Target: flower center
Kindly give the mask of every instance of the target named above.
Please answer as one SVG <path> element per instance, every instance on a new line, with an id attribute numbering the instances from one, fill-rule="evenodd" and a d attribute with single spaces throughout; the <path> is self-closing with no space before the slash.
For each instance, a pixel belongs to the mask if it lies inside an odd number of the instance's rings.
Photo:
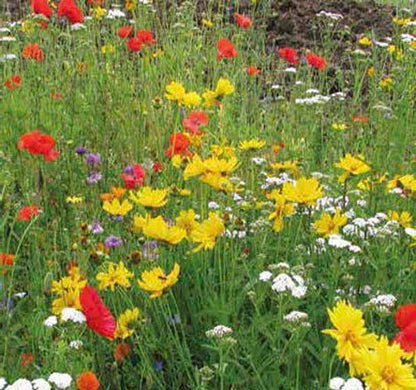
<path id="1" fill-rule="evenodd" d="M 389 384 L 393 383 L 394 381 L 394 373 L 393 369 L 389 366 L 385 366 L 381 372 L 381 376 L 386 383 Z"/>

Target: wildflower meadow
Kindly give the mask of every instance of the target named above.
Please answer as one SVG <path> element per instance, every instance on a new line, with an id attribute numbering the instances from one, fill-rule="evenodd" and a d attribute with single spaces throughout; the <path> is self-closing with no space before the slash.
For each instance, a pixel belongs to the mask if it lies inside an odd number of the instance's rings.
<path id="1" fill-rule="evenodd" d="M 14 9 L 3 6 L 0 23 L 0 390 L 416 390 L 416 11 L 414 1 L 296 0 L 200 1 L 125 0 L 30 0 Z"/>

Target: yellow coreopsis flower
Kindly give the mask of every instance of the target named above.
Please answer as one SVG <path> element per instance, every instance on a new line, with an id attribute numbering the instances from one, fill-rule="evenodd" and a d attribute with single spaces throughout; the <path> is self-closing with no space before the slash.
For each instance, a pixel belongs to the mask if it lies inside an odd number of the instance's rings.
<path id="1" fill-rule="evenodd" d="M 130 328 L 131 323 L 137 321 L 139 314 L 139 308 L 135 308 L 131 309 L 128 309 L 117 317 L 116 329 L 114 335 L 115 338 L 125 339 L 130 336 L 134 333 L 134 329 Z"/>
<path id="2" fill-rule="evenodd" d="M 255 150 L 263 148 L 266 144 L 266 141 L 261 140 L 257 138 L 253 138 L 253 139 L 242 141 L 239 144 L 239 149 L 242 150 L 246 151 L 249 150 Z"/>
<path id="3" fill-rule="evenodd" d="M 215 156 L 207 159 L 203 161 L 203 166 L 206 173 L 222 174 L 226 174 L 231 172 L 235 170 L 238 165 L 238 161 L 236 157 L 232 157 L 228 159 L 220 159 Z"/>
<path id="4" fill-rule="evenodd" d="M 274 206 L 275 208 L 274 212 L 269 215 L 267 219 L 274 219 L 273 230 L 276 232 L 280 232 L 283 227 L 283 217 L 287 215 L 292 215 L 294 211 L 294 205 L 286 201 L 285 197 L 276 191 L 271 192 L 273 193 L 268 194 L 268 198 L 274 200 L 275 204 Z"/>
<path id="5" fill-rule="evenodd" d="M 111 215 L 114 216 L 123 216 L 127 214 L 131 209 L 132 211 L 133 206 L 129 201 L 125 199 L 124 199 L 121 203 L 119 199 L 115 198 L 110 202 L 111 201 L 104 201 L 103 204 L 103 209 Z"/>
<path id="6" fill-rule="evenodd" d="M 347 218 L 344 214 L 343 215 L 338 207 L 335 213 L 332 217 L 329 213 L 323 213 L 320 218 L 313 223 L 313 227 L 318 234 L 321 234 L 325 237 L 329 236 L 329 235 L 338 233 L 340 227 L 344 226 L 347 222 Z"/>
<path id="7" fill-rule="evenodd" d="M 331 128 L 334 130 L 338 130 L 342 131 L 347 129 L 349 127 L 344 123 L 336 123 L 336 122 L 331 124 Z"/>
<path id="8" fill-rule="evenodd" d="M 154 208 L 158 208 L 164 206 L 167 202 L 166 198 L 169 192 L 169 189 L 153 189 L 150 187 L 143 187 L 135 193 L 132 190 L 130 193 L 130 199 L 134 201 L 135 203 L 144 207 Z"/>
<path id="9" fill-rule="evenodd" d="M 365 36 L 364 36 L 358 40 L 359 45 L 367 47 L 372 45 L 372 40 Z"/>
<path id="10" fill-rule="evenodd" d="M 101 19 L 105 14 L 106 16 L 107 11 L 103 8 L 99 6 L 95 6 L 95 7 L 91 9 L 90 13 L 92 17 L 92 18 L 97 19 Z"/>
<path id="11" fill-rule="evenodd" d="M 188 237 L 189 237 L 192 231 L 198 226 L 198 222 L 195 219 L 196 215 L 194 211 L 195 210 L 190 209 L 188 210 L 182 210 L 179 215 L 175 220 L 175 224 L 186 231 Z"/>
<path id="12" fill-rule="evenodd" d="M 66 198 L 66 202 L 72 204 L 78 204 L 82 202 L 83 202 L 84 198 L 80 196 L 69 196 Z"/>
<path id="13" fill-rule="evenodd" d="M 292 176 L 297 176 L 299 172 L 297 163 L 298 164 L 297 160 L 287 160 L 287 161 L 272 163 L 271 162 L 270 167 L 274 170 L 285 171 L 289 172 Z"/>
<path id="14" fill-rule="evenodd" d="M 379 86 L 382 88 L 388 88 L 392 86 L 393 85 L 393 81 L 391 77 L 389 76 L 384 76 L 379 82 Z"/>
<path id="15" fill-rule="evenodd" d="M 399 26 L 404 26 L 412 21 L 412 19 L 410 18 L 405 18 L 393 17 L 393 22 Z"/>
<path id="16" fill-rule="evenodd" d="M 203 174 L 200 178 L 201 182 L 207 184 L 216 190 L 221 191 L 227 192 L 231 192 L 236 191 L 230 180 L 226 177 L 218 173 L 205 173 L 207 174 Z"/>
<path id="17" fill-rule="evenodd" d="M 361 365 L 364 372 L 364 381 L 370 390 L 412 390 L 416 389 L 416 379 L 413 374 L 413 369 L 411 365 L 403 363 L 402 360 L 404 353 L 398 344 L 394 343 L 390 345 L 388 339 L 383 335 L 374 347 L 374 350 L 363 350 L 360 354 Z"/>
<path id="18" fill-rule="evenodd" d="M 191 240 L 196 243 L 200 243 L 197 247 L 193 249 L 193 252 L 197 252 L 203 249 L 206 250 L 211 249 L 215 246 L 216 238 L 222 235 L 225 229 L 223 222 L 217 213 L 213 213 L 211 212 L 206 220 L 202 221 L 191 233 Z"/>
<path id="19" fill-rule="evenodd" d="M 204 104 L 206 107 L 210 107 L 216 104 L 217 104 L 217 95 L 215 91 L 207 90 L 201 94 L 204 100 Z"/>
<path id="20" fill-rule="evenodd" d="M 350 365 L 350 374 L 353 375 L 357 372 L 362 373 L 364 368 L 359 363 L 359 354 L 363 349 L 374 348 L 377 343 L 377 336 L 373 333 L 368 334 L 365 325 L 362 312 L 343 300 L 337 302 L 332 310 L 328 309 L 328 314 L 334 329 L 327 329 L 322 332 L 328 335 L 337 341 L 336 351 L 339 357 L 347 361 Z"/>
<path id="21" fill-rule="evenodd" d="M 303 177 L 298 179 L 295 183 L 287 182 L 284 183 L 282 191 L 282 195 L 288 200 L 301 204 L 308 205 L 315 205 L 317 199 L 323 195 L 322 188 L 319 184 L 319 181 L 315 178 L 307 178 Z"/>
<path id="22" fill-rule="evenodd" d="M 235 151 L 234 147 L 230 146 L 222 145 L 211 144 L 210 147 L 211 152 L 216 156 L 218 157 L 222 155 L 223 155 L 230 158 L 233 157 L 235 157 Z"/>
<path id="23" fill-rule="evenodd" d="M 138 3 L 137 4 L 137 0 L 125 0 L 124 6 L 127 11 L 131 11 L 132 10 L 136 7 Z"/>
<path id="24" fill-rule="evenodd" d="M 121 261 L 117 264 L 109 262 L 107 272 L 101 272 L 96 275 L 96 280 L 99 281 L 99 289 L 105 289 L 109 287 L 113 292 L 115 287 L 117 285 L 124 287 L 130 287 L 129 278 L 131 278 L 133 275 L 124 265 Z"/>
<path id="25" fill-rule="evenodd" d="M 144 235 L 159 241 L 175 245 L 182 241 L 186 236 L 186 230 L 175 225 L 171 226 L 166 222 L 162 216 L 159 216 L 155 218 L 149 218 L 143 225 L 142 230 Z M 136 225 L 136 221 L 139 222 L 135 218 L 135 227 Z"/>
<path id="26" fill-rule="evenodd" d="M 388 210 L 387 215 L 389 219 L 395 221 L 404 228 L 411 227 L 412 216 L 409 212 L 405 211 L 399 214 L 398 212 L 394 211 L 389 211 Z"/>
<path id="27" fill-rule="evenodd" d="M 142 289 L 151 293 L 150 297 L 153 298 L 160 297 L 163 293 L 163 291 L 173 285 L 177 282 L 180 270 L 179 264 L 175 263 L 171 272 L 166 275 L 160 267 L 156 267 L 148 271 L 142 272 L 141 276 L 141 280 L 137 280 L 138 286 Z"/>
<path id="28" fill-rule="evenodd" d="M 101 54 L 109 54 L 114 53 L 115 50 L 113 45 L 111 44 L 106 44 L 102 46 L 101 46 L 100 50 Z"/>
<path id="29" fill-rule="evenodd" d="M 212 28 L 213 26 L 213 22 L 209 20 L 205 19 L 202 19 L 201 22 L 201 24 L 207 27 L 208 28 Z"/>
<path id="30" fill-rule="evenodd" d="M 174 100 L 178 101 L 178 103 L 182 102 L 186 92 L 185 93 L 185 88 L 180 83 L 173 81 L 172 82 L 168 84 L 165 88 L 166 92 L 165 97 L 169 100 Z"/>
<path id="31" fill-rule="evenodd" d="M 338 163 L 335 164 L 335 167 L 339 168 L 344 170 L 344 172 L 338 179 L 339 182 L 344 183 L 347 178 L 351 175 L 355 176 L 369 172 L 371 168 L 368 164 L 366 164 L 364 160 L 364 156 L 360 155 L 355 156 L 355 157 L 348 153 L 345 157 L 341 157 Z"/>
<path id="32" fill-rule="evenodd" d="M 185 93 L 181 102 L 182 102 L 184 106 L 189 107 L 196 107 L 200 105 L 201 103 L 201 97 L 195 92 L 187 92 L 189 93 Z"/>
<path id="33" fill-rule="evenodd" d="M 228 95 L 233 93 L 234 91 L 234 87 L 229 80 L 224 78 L 220 78 L 217 82 L 215 90 L 216 96 L 217 97 Z"/>
<path id="34" fill-rule="evenodd" d="M 375 74 L 375 70 L 373 66 L 372 66 L 368 68 L 366 74 L 367 72 L 367 76 L 371 77 Z"/>

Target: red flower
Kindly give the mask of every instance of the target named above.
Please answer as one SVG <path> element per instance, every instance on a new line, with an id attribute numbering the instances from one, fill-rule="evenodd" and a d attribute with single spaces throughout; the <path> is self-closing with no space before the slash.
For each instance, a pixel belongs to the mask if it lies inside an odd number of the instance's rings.
<path id="1" fill-rule="evenodd" d="M 252 23 L 251 19 L 247 17 L 237 13 L 234 14 L 236 24 L 240 27 L 246 28 L 250 27 L 251 23 Z"/>
<path id="2" fill-rule="evenodd" d="M 412 352 L 416 351 L 416 304 L 408 304 L 402 306 L 396 310 L 395 317 L 395 322 L 400 331 L 395 337 L 394 341 L 400 344 L 400 347 L 406 352 Z"/>
<path id="3" fill-rule="evenodd" d="M 82 11 L 78 7 L 74 0 L 61 0 L 57 7 L 57 16 L 60 17 L 66 17 L 71 24 L 82 23 L 83 21 L 83 16 Z"/>
<path id="4" fill-rule="evenodd" d="M 23 221 L 27 221 L 31 219 L 36 215 L 38 214 L 38 209 L 36 205 L 31 205 L 29 206 L 25 206 L 20 209 L 17 215 L 16 219 L 19 220 Z"/>
<path id="5" fill-rule="evenodd" d="M 165 150 L 165 155 L 170 158 L 171 158 L 175 155 L 188 156 L 192 153 L 186 149 L 190 144 L 189 138 L 181 132 L 177 132 L 172 134 L 169 137 L 169 141 L 170 147 Z"/>
<path id="6" fill-rule="evenodd" d="M 128 344 L 126 343 L 119 343 L 121 344 L 117 344 L 114 350 L 113 355 L 113 356 L 116 361 L 120 361 L 124 359 L 130 352 L 130 348 Z"/>
<path id="7" fill-rule="evenodd" d="M 163 167 L 162 163 L 158 162 L 154 162 L 152 166 L 152 171 L 156 173 L 159 172 L 163 169 Z"/>
<path id="8" fill-rule="evenodd" d="M 94 5 L 101 6 L 103 2 L 103 0 L 86 0 L 86 4 L 89 5 Z"/>
<path id="9" fill-rule="evenodd" d="M 317 69 L 325 69 L 326 63 L 324 58 L 316 55 L 314 53 L 310 52 L 306 54 L 305 53 L 305 58 L 308 64 L 309 65 Z"/>
<path id="10" fill-rule="evenodd" d="M 285 48 L 279 48 L 278 51 L 278 56 L 283 59 L 290 64 L 295 65 L 299 64 L 299 59 L 297 51 L 295 49 L 287 47 L 283 47 Z"/>
<path id="11" fill-rule="evenodd" d="M 133 29 L 133 27 L 131 26 L 121 26 L 117 31 L 117 36 L 124 39 L 129 37 Z"/>
<path id="12" fill-rule="evenodd" d="M 50 18 L 51 14 L 52 14 L 52 10 L 49 5 L 47 0 L 31 0 L 31 9 L 32 13 L 37 14 L 41 14 L 48 18 Z"/>
<path id="13" fill-rule="evenodd" d="M 140 42 L 146 46 L 150 46 L 154 44 L 155 42 L 155 41 L 152 36 L 152 32 L 148 30 L 140 30 L 136 32 L 135 36 Z"/>
<path id="14" fill-rule="evenodd" d="M 109 339 L 113 339 L 116 326 L 114 318 L 109 310 L 101 301 L 96 291 L 93 287 L 86 285 L 82 290 L 80 294 L 80 303 L 82 311 L 86 318 L 86 323 L 89 328 L 100 335 Z"/>
<path id="15" fill-rule="evenodd" d="M 12 75 L 10 78 L 4 81 L 4 86 L 9 89 L 14 90 L 18 88 L 19 88 L 21 81 L 21 76 L 19 75 Z"/>
<path id="16" fill-rule="evenodd" d="M 252 66 L 246 66 L 246 73 L 250 76 L 258 75 L 260 72 L 261 71 L 257 68 Z"/>
<path id="17" fill-rule="evenodd" d="M 62 99 L 62 95 L 58 92 L 54 91 L 51 91 L 50 94 L 50 99 L 55 100 L 60 100 Z"/>
<path id="18" fill-rule="evenodd" d="M 76 381 L 77 388 L 80 390 L 97 390 L 100 386 L 100 384 L 95 374 L 89 371 L 86 371 L 79 375 Z"/>
<path id="19" fill-rule="evenodd" d="M 30 353 L 26 353 L 28 354 L 22 354 L 21 357 L 21 366 L 23 367 L 32 363 L 33 359 L 33 355 Z"/>
<path id="20" fill-rule="evenodd" d="M 217 50 L 216 59 L 218 60 L 222 58 L 222 57 L 227 58 L 231 58 L 237 55 L 237 52 L 234 47 L 231 41 L 225 38 L 223 38 L 218 40 L 217 45 Z"/>
<path id="21" fill-rule="evenodd" d="M 29 43 L 24 46 L 24 47 L 22 51 L 22 57 L 26 59 L 33 59 L 37 61 L 42 61 L 43 59 L 43 52 L 37 43 Z"/>
<path id="22" fill-rule="evenodd" d="M 204 111 L 200 110 L 196 111 L 192 111 L 183 119 L 182 124 L 184 130 L 195 134 L 200 135 L 201 133 L 199 130 L 199 126 L 206 126 L 208 123 L 208 117 L 205 113 Z"/>
<path id="23" fill-rule="evenodd" d="M 131 169 L 132 172 L 127 173 L 123 173 L 119 176 L 124 180 L 124 187 L 127 188 L 132 189 L 139 185 L 139 186 L 143 185 L 143 183 L 145 175 L 145 171 L 143 167 L 141 165 L 137 164 L 138 165 L 133 165 Z"/>
<path id="24" fill-rule="evenodd" d="M 11 266 L 13 263 L 14 259 L 14 255 L 10 254 L 2 253 L 0 253 L 0 264 L 3 266 Z"/>
<path id="25" fill-rule="evenodd" d="M 352 122 L 361 122 L 359 123 L 364 124 L 368 122 L 368 117 L 366 116 L 360 116 L 356 115 L 358 116 L 354 116 L 351 118 Z"/>
<path id="26" fill-rule="evenodd" d="M 55 142 L 51 136 L 40 133 L 37 129 L 32 132 L 28 133 L 22 135 L 19 139 L 17 146 L 19 150 L 25 149 L 32 155 L 36 155 L 40 154 L 43 155 L 45 161 L 51 161 L 57 158 L 59 154 L 56 150 L 53 149 Z"/>
<path id="27" fill-rule="evenodd" d="M 130 51 L 134 51 L 134 52 L 142 50 L 141 49 L 141 41 L 137 38 L 130 38 L 126 43 L 127 49 Z"/>

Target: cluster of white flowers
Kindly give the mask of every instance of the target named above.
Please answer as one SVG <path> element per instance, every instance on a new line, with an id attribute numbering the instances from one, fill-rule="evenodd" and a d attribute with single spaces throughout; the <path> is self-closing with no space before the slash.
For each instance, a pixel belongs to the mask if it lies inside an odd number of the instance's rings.
<path id="1" fill-rule="evenodd" d="M 31 381 L 27 379 L 23 378 L 18 379 L 8 386 L 5 378 L 0 378 L 0 390 L 51 390 L 51 384 L 56 386 L 59 389 L 66 389 L 70 387 L 72 382 L 72 378 L 69 374 L 65 373 L 52 373 L 47 380 L 41 378 L 35 379 Z"/>
<path id="2" fill-rule="evenodd" d="M 266 190 L 271 188 L 272 187 L 277 186 L 275 187 L 280 186 L 285 183 L 288 182 L 294 183 L 294 181 L 288 174 L 283 172 L 277 176 L 271 176 L 273 177 L 266 176 L 265 179 L 265 183 L 261 185 L 261 189 Z"/>
<path id="3" fill-rule="evenodd" d="M 58 319 L 57 316 L 53 315 L 51 316 L 50 316 L 44 320 L 43 324 L 48 327 L 53 327 L 58 323 Z"/>
<path id="4" fill-rule="evenodd" d="M 368 306 L 374 307 L 378 312 L 386 314 L 389 314 L 396 304 L 397 300 L 395 296 L 391 294 L 378 294 L 369 300 L 366 304 Z"/>
<path id="5" fill-rule="evenodd" d="M 272 290 L 278 293 L 289 292 L 292 296 L 296 298 L 300 298 L 304 297 L 307 291 L 307 287 L 304 279 L 300 275 L 290 272 L 290 266 L 286 263 L 281 263 L 270 266 L 269 265 L 269 269 L 287 270 L 287 272 L 280 272 L 277 276 L 273 278 L 272 272 L 268 271 L 264 271 L 259 274 L 259 280 L 263 282 L 272 282 L 271 286 Z"/>
<path id="6" fill-rule="evenodd" d="M 340 377 L 335 377 L 330 380 L 329 386 L 330 390 L 364 390 L 364 386 L 362 382 L 359 379 L 355 378 L 350 378 L 346 380 Z"/>
<path id="7" fill-rule="evenodd" d="M 323 95 L 319 94 L 319 93 L 313 96 L 304 98 L 296 98 L 295 100 L 295 104 L 302 105 L 324 104 L 332 100 L 340 101 L 344 101 L 346 97 L 346 93 L 342 92 L 337 92 L 330 95 Z"/>
<path id="8" fill-rule="evenodd" d="M 72 340 L 74 341 L 70 341 L 69 346 L 72 349 L 78 350 L 79 349 L 83 346 L 83 342 L 80 340 Z"/>
<path id="9" fill-rule="evenodd" d="M 77 309 L 66 307 L 68 308 L 63 308 L 61 312 L 61 317 L 62 321 L 71 321 L 75 323 L 83 323 L 87 320 L 86 319 L 84 315 L 81 311 L 75 310 Z"/>
<path id="10" fill-rule="evenodd" d="M 299 325 L 303 327 L 309 327 L 312 325 L 307 321 L 308 319 L 308 314 L 304 312 L 298 311 L 292 311 L 286 315 L 282 316 L 285 321 L 295 325 Z"/>
<path id="11" fill-rule="evenodd" d="M 233 332 L 232 328 L 228 327 L 224 325 L 218 325 L 214 327 L 215 328 L 209 330 L 205 333 L 207 337 L 212 338 L 221 339 L 230 336 Z"/>
<path id="12" fill-rule="evenodd" d="M 326 17 L 333 20 L 337 21 L 343 19 L 343 15 L 342 14 L 330 12 L 323 10 L 316 14 L 319 17 Z"/>

